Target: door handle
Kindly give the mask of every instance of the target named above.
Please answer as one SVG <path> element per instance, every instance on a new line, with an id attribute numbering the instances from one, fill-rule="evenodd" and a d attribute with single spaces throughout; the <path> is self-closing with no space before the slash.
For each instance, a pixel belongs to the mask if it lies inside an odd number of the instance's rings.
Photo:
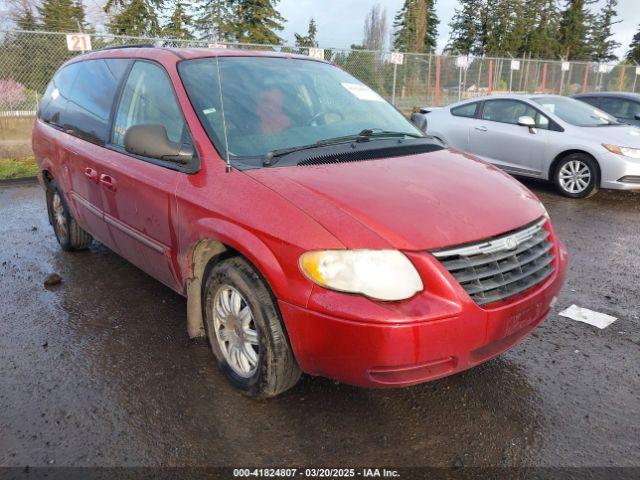
<path id="1" fill-rule="evenodd" d="M 84 169 L 84 174 L 88 179 L 94 183 L 98 184 L 98 172 L 92 168 L 88 167 Z"/>
<path id="2" fill-rule="evenodd" d="M 109 189 L 109 190 L 116 191 L 117 187 L 117 183 L 114 178 L 109 175 L 104 174 L 100 174 L 100 183 L 102 183 L 105 187 Z"/>
<path id="3" fill-rule="evenodd" d="M 483 126 L 479 126 L 475 127 L 475 129 L 482 132 L 486 132 L 487 131 L 487 127 Z"/>

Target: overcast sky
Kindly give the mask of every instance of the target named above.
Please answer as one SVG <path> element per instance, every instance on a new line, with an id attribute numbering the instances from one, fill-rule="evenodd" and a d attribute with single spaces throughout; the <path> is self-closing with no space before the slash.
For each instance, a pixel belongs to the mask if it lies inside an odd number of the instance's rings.
<path id="1" fill-rule="evenodd" d="M 315 19 L 318 25 L 318 39 L 321 46 L 340 48 L 347 48 L 352 44 L 361 42 L 364 20 L 366 14 L 373 4 L 378 3 L 386 10 L 389 23 L 391 25 L 394 16 L 405 0 L 280 0 L 278 8 L 282 15 L 288 20 L 284 30 L 280 35 L 289 43 L 294 41 L 294 33 L 306 33 L 310 16 Z M 619 0 L 618 11 L 620 23 L 614 25 L 613 29 L 616 40 L 623 44 L 615 53 L 621 58 L 626 52 L 629 44 L 640 23 L 640 0 Z M 442 50 L 449 37 L 449 29 L 448 25 L 458 4 L 458 0 L 437 0 L 437 12 L 441 22 L 439 28 L 438 51 Z M 598 8 L 596 4 L 592 9 Z"/>

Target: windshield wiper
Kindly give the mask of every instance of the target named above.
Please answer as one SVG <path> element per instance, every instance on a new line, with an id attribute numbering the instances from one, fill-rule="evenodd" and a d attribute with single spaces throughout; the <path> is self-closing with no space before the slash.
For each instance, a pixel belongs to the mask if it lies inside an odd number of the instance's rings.
<path id="1" fill-rule="evenodd" d="M 328 146 L 354 142 L 358 143 L 367 142 L 373 139 L 396 138 L 412 137 L 413 138 L 424 138 L 423 135 L 405 132 L 393 131 L 389 131 L 378 129 L 365 129 L 357 134 L 353 135 L 342 136 L 323 139 L 311 144 L 288 148 L 273 150 L 264 155 L 263 166 L 273 166 L 282 157 L 292 153 L 324 146 Z"/>

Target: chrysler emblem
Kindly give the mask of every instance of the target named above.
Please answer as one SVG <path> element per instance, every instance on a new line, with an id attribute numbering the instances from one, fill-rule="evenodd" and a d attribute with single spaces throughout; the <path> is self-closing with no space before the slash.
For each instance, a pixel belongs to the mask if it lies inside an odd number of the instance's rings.
<path id="1" fill-rule="evenodd" d="M 507 250 L 515 250 L 518 246 L 518 240 L 515 238 L 507 238 L 505 242 L 505 246 Z"/>

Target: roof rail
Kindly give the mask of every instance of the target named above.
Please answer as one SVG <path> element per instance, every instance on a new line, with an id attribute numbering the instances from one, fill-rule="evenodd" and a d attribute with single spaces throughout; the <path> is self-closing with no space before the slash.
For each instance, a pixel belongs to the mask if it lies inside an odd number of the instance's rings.
<path id="1" fill-rule="evenodd" d="M 118 45 L 110 46 L 99 49 L 100 50 L 111 50 L 115 49 L 136 48 L 155 48 L 155 45 L 150 43 L 145 43 L 147 44 L 136 44 Z"/>

